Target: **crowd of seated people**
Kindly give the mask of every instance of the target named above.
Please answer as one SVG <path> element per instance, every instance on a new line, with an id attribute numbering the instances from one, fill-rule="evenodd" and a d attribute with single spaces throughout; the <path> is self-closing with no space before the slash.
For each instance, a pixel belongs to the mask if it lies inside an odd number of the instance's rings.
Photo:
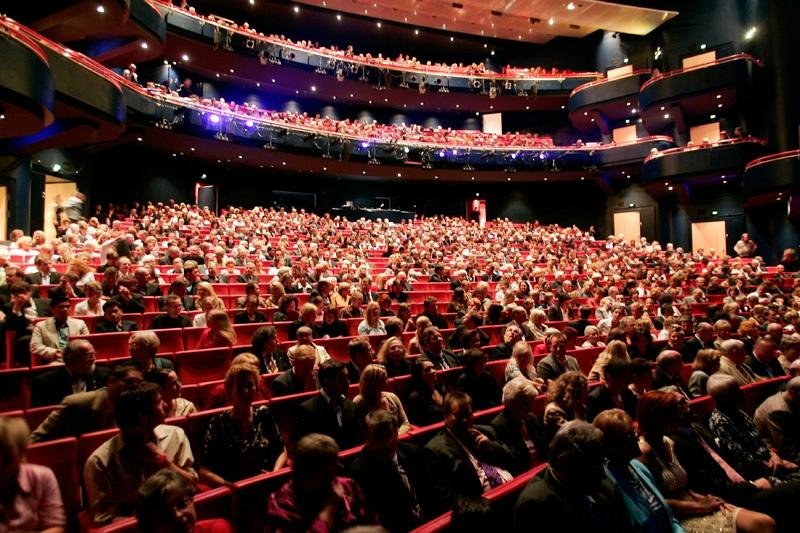
<path id="1" fill-rule="evenodd" d="M 400 54 L 394 59 L 385 56 L 381 53 L 356 53 L 351 45 L 341 48 L 335 45 L 325 47 L 316 42 L 308 40 L 293 40 L 281 34 L 263 34 L 245 22 L 240 25 L 224 17 L 212 15 L 199 15 L 195 8 L 184 3 L 180 7 L 193 15 L 231 32 L 237 32 L 249 38 L 273 45 L 302 49 L 312 53 L 324 55 L 349 63 L 359 63 L 377 67 L 402 70 L 413 70 L 448 75 L 513 78 L 558 78 L 579 73 L 566 69 L 535 67 L 518 67 L 504 66 L 501 73 L 493 72 L 482 62 L 465 65 L 461 63 L 446 64 L 440 62 L 422 61 L 407 54 Z M 215 45 L 230 48 L 230 35 L 215 37 Z M 172 4 L 172 2 L 159 0 L 163 3 Z"/>
<path id="2" fill-rule="evenodd" d="M 229 209 L 219 217 L 202 208 L 171 203 L 112 210 L 99 207 L 92 218 L 70 224 L 56 241 L 19 235 L 0 254 L 8 290 L 2 316 L 6 333 L 32 331 L 27 340 L 38 363 L 54 366 L 33 384 L 35 405 L 57 405 L 31 436 L 36 443 L 117 427 L 121 432 L 100 447 L 83 467 L 90 515 L 97 523 L 136 513 L 137 494 L 145 480 L 166 467 L 189 485 L 220 486 L 292 465 L 293 473 L 286 486 L 273 494 L 264 512 L 272 524 L 326 524 L 329 528 L 376 522 L 407 529 L 502 485 L 549 458 L 549 470 L 522 492 L 515 516 L 520 524 L 558 510 L 536 507 L 546 493 L 574 485 L 575 495 L 598 495 L 598 505 L 615 505 L 607 519 L 636 528 L 646 522 L 655 530 L 701 531 L 708 523 L 750 531 L 791 530 L 781 498 L 797 495 L 798 410 L 800 362 L 798 278 L 784 267 L 767 267 L 758 258 L 742 260 L 710 252 L 696 254 L 646 241 L 598 240 L 580 229 L 497 221 L 482 228 L 459 219 L 438 217 L 399 224 L 318 216 L 299 211 Z M 285 307 L 287 321 L 262 323 L 230 365 L 207 405 L 224 407 L 195 440 L 163 420 L 200 410 L 179 396 L 182 367 L 159 355 L 158 327 L 193 328 L 185 309 L 218 296 L 204 276 L 229 262 L 256 275 L 253 290 L 275 286 L 267 300 L 255 292 L 244 298 L 266 317 L 292 293 L 308 299 L 299 309 Z M 103 318 L 118 332 L 123 287 L 132 298 L 163 298 L 164 309 L 145 330 L 129 332 L 127 360 L 110 369 L 96 364 L 91 335 L 71 339 L 69 309 L 77 299 L 54 294 L 49 303 L 33 297 L 29 282 L 17 279 L 61 260 L 62 243 L 74 253 L 65 270 L 84 272 L 74 286 L 83 288 L 101 277 L 107 296 Z M 752 494 L 703 487 L 719 481 L 691 471 L 674 434 L 683 423 L 679 406 L 707 392 L 717 401 L 709 426 L 697 427 L 697 444 L 740 488 L 752 481 Z M 197 348 L 238 345 L 226 309 L 209 308 Z M 788 383 L 756 409 L 754 420 L 741 411 L 740 387 L 783 376 Z M 348 479 L 329 472 L 325 460 L 367 442 Z M 381 316 L 380 297 L 399 283 L 405 294 L 425 297 L 388 305 L 387 312 L 414 307 L 416 317 Z M 593 454 L 589 466 L 602 482 L 590 488 L 573 478 L 580 450 Z M 371 489 L 385 470 L 403 508 L 391 508 Z M 263 400 L 298 397 L 288 428 Z M 614 446 L 604 453 L 602 438 L 629 438 L 632 419 L 638 419 L 639 447 Z M 417 450 L 398 445 L 401 436 L 438 423 Z M 590 347 L 581 349 L 582 334 L 596 323 L 600 309 L 609 322 Z M 446 317 L 437 303 L 438 288 L 465 296 Z M 328 327 L 347 313 L 361 337 Z M 325 349 L 337 334 L 346 340 L 346 355 Z M 5 356 L 26 365 L 16 345 Z M 605 473 L 598 456 L 615 452 Z M 45 322 L 54 329 L 50 336 L 34 333 Z M 139 283 L 127 283 L 129 273 L 145 272 Z M 167 296 L 144 295 L 154 283 Z M 478 424 L 473 416 L 494 409 L 491 417 Z M 512 300 L 494 290 L 502 281 Z M 593 350 L 588 366 L 578 355 Z M 565 452 L 563 438 L 579 444 Z M 418 341 L 415 356 L 408 345 L 412 337 Z M 638 342 L 649 335 L 651 350 Z M 130 450 L 137 461 L 122 460 Z M 604 437 L 589 426 L 594 420 Z"/>

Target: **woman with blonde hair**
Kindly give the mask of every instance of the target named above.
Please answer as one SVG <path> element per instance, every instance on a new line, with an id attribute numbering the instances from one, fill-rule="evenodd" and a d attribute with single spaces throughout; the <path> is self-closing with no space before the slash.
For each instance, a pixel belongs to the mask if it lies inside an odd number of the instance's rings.
<path id="1" fill-rule="evenodd" d="M 411 370 L 411 364 L 407 359 L 406 351 L 401 337 L 395 336 L 387 339 L 383 342 L 377 354 L 377 361 L 384 366 L 389 377 L 393 377 L 410 374 Z"/>
<path id="2" fill-rule="evenodd" d="M 260 381 L 257 367 L 247 364 L 231 366 L 225 376 L 224 385 L 232 404 L 232 408 L 214 417 L 209 424 L 200 452 L 200 479 L 213 486 L 220 486 L 266 472 L 276 471 L 286 466 L 287 454 L 279 431 L 266 405 L 253 406 L 253 402 L 257 400 Z"/>
<path id="3" fill-rule="evenodd" d="M 94 274 L 94 269 L 90 266 L 88 257 L 84 254 L 77 254 L 74 259 L 70 262 L 66 272 L 74 274 L 77 278 L 76 286 L 82 286 L 92 281 L 95 281 Z"/>
<path id="4" fill-rule="evenodd" d="M 195 298 L 198 302 L 204 298 L 210 297 L 214 298 L 218 297 L 212 285 L 208 282 L 203 281 L 198 283 L 195 289 Z"/>
<path id="5" fill-rule="evenodd" d="M 75 316 L 103 316 L 103 306 L 106 300 L 102 293 L 102 288 L 101 284 L 95 281 L 91 281 L 84 286 L 84 291 L 87 299 L 77 304 L 74 313 Z"/>
<path id="6" fill-rule="evenodd" d="M 207 328 L 202 334 L 199 340 L 197 347 L 199 349 L 221 347 L 232 347 L 236 341 L 236 334 L 225 310 L 214 309 L 209 312 L 207 320 Z"/>
<path id="7" fill-rule="evenodd" d="M 533 338 L 527 340 L 535 340 L 544 339 L 547 327 L 545 323 L 547 319 L 547 316 L 544 310 L 537 308 L 533 308 L 530 312 L 528 326 L 533 334 Z"/>
<path id="8" fill-rule="evenodd" d="M 198 306 L 202 312 L 195 315 L 193 319 L 193 327 L 203 327 L 207 325 L 209 313 L 214 310 L 225 310 L 224 302 L 221 298 L 214 296 L 207 296 L 199 299 Z"/>
<path id="9" fill-rule="evenodd" d="M 696 398 L 707 395 L 707 391 L 706 387 L 709 376 L 719 371 L 721 354 L 717 349 L 703 349 L 698 351 L 692 364 L 692 373 L 688 385 L 692 396 Z"/>
<path id="10" fill-rule="evenodd" d="M 388 411 L 397 419 L 398 431 L 401 434 L 408 432 L 410 428 L 409 421 L 399 397 L 395 394 L 386 390 L 388 382 L 388 373 L 382 365 L 370 364 L 362 372 L 359 385 L 359 394 L 353 400 L 361 415 L 365 416 L 374 411 L 380 409 Z"/>
<path id="11" fill-rule="evenodd" d="M 432 324 L 429 318 L 425 316 L 419 316 L 416 320 L 416 331 L 414 336 L 410 339 L 408 347 L 408 354 L 417 354 L 422 353 L 422 337 L 424 330 L 432 325 Z"/>
<path id="12" fill-rule="evenodd" d="M 552 438 L 561 426 L 565 423 L 572 420 L 585 420 L 585 406 L 588 395 L 588 383 L 586 378 L 578 372 L 568 371 L 560 376 L 550 384 L 547 393 L 547 403 L 544 410 L 543 421 L 548 438 Z"/>
<path id="13" fill-rule="evenodd" d="M 588 381 L 596 381 L 601 380 L 605 377 L 603 372 L 606 365 L 612 360 L 618 360 L 631 361 L 628 353 L 626 344 L 622 341 L 618 340 L 612 340 L 599 355 L 594 364 L 588 376 Z"/>
<path id="14" fill-rule="evenodd" d="M 222 407 L 230 405 L 230 399 L 228 396 L 223 382 L 215 386 L 208 395 L 207 405 L 203 408 L 210 409 Z M 241 365 L 247 365 L 252 366 L 258 373 L 260 370 L 260 363 L 259 359 L 255 354 L 248 352 L 243 352 L 233 358 L 229 367 L 230 368 Z M 261 385 L 258 387 L 256 401 L 260 401 L 265 399 Z"/>
<path id="15" fill-rule="evenodd" d="M 366 307 L 365 316 L 364 320 L 358 325 L 358 336 L 369 335 L 385 335 L 386 333 L 385 325 L 380 316 L 381 309 L 379 304 L 373 301 L 368 303 Z"/>

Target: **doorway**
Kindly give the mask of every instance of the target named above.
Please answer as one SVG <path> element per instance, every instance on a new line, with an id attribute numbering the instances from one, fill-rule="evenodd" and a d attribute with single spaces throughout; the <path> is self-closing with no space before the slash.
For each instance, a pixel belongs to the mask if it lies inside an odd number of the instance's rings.
<path id="1" fill-rule="evenodd" d="M 614 212 L 613 216 L 614 236 L 621 236 L 626 242 L 635 241 L 639 241 L 641 237 L 641 215 L 639 210 Z"/>
<path id="2" fill-rule="evenodd" d="M 73 196 L 78 192 L 77 184 L 71 181 L 67 181 L 59 177 L 47 175 L 45 178 L 44 211 L 43 215 L 44 232 L 49 242 L 56 237 L 56 223 L 61 221 L 56 221 L 56 205 Z"/>
<path id="3" fill-rule="evenodd" d="M 197 182 L 195 185 L 195 190 L 196 204 L 200 207 L 207 207 L 213 213 L 218 214 L 217 208 L 218 200 L 218 193 L 217 186 L 212 184 L 205 184 Z"/>
<path id="4" fill-rule="evenodd" d="M 711 221 L 709 222 L 702 222 L 692 223 L 691 229 L 692 239 L 692 252 L 695 253 L 700 250 L 707 252 L 711 249 L 714 249 L 718 255 L 723 255 L 727 253 L 727 248 L 726 243 L 727 239 L 726 230 L 726 221 Z"/>

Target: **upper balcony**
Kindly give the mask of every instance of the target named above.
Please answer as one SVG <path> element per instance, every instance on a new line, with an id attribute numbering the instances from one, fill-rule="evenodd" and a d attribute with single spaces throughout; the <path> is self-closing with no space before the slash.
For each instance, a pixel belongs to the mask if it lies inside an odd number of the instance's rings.
<path id="1" fill-rule="evenodd" d="M 83 55 L 51 41 L 6 17 L 0 17 L 2 27 L 26 38 L 28 42 L 36 43 L 44 53 L 54 81 L 54 99 L 53 113 L 55 120 L 45 128 L 26 136 L 17 136 L 3 144 L 2 149 L 8 151 L 30 153 L 53 147 L 61 148 L 111 140 L 117 137 L 123 130 L 126 117 L 126 106 L 121 84 L 109 76 L 109 70 Z M 18 71 L 27 66 L 8 63 L 8 70 Z"/>
<path id="2" fill-rule="evenodd" d="M 655 75 L 641 86 L 638 99 L 639 112 L 648 131 L 659 132 L 674 123 L 679 131 L 685 131 L 685 119 L 692 117 L 698 117 L 712 113 L 722 113 L 740 106 L 742 99 L 750 96 L 755 80 L 755 72 L 763 66 L 763 62 L 748 54 L 742 53 L 716 59 L 713 51 L 699 56 L 684 59 L 684 67 L 661 75 Z"/>
<path id="3" fill-rule="evenodd" d="M 797 194 L 800 190 L 800 182 L 797 178 L 800 173 L 800 150 L 793 150 L 765 156 L 751 161 L 746 165 L 743 180 L 743 187 L 749 205 L 756 205 L 778 201 L 787 200 L 789 196 Z"/>
<path id="4" fill-rule="evenodd" d="M 510 69 L 500 73 L 478 70 L 467 67 L 440 67 L 414 62 L 404 62 L 363 54 L 353 54 L 340 50 L 312 47 L 275 36 L 265 36 L 212 16 L 207 18 L 179 8 L 154 4 L 164 14 L 170 34 L 166 49 L 168 57 L 180 58 L 186 56 L 194 58 L 191 62 L 183 62 L 182 67 L 211 78 L 224 77 L 253 85 L 268 83 L 272 92 L 317 98 L 321 96 L 365 104 L 378 104 L 409 109 L 451 111 L 488 111 L 555 110 L 565 103 L 567 92 L 584 83 L 601 78 L 598 72 L 544 72 L 527 69 Z"/>
<path id="5" fill-rule="evenodd" d="M 153 59 L 160 55 L 166 34 L 166 25 L 159 11 L 145 0 L 108 0 L 101 2 L 94 0 L 53 0 L 48 2 L 14 2 L 9 8 L 9 14 L 44 36 L 82 52 L 105 64 L 120 66 Z"/>
<path id="6" fill-rule="evenodd" d="M 632 118 L 638 118 L 637 111 L 639 88 L 650 76 L 652 72 L 648 69 L 641 69 L 635 70 L 631 67 L 611 70 L 606 78 L 586 83 L 575 88 L 570 95 L 568 105 L 569 116 L 574 127 L 582 131 L 590 131 L 599 127 L 604 134 L 608 134 L 615 124 L 624 124 L 627 119 L 630 123 Z"/>
<path id="7" fill-rule="evenodd" d="M 643 161 L 642 180 L 644 184 L 666 181 L 694 181 L 709 176 L 717 176 L 727 173 L 739 174 L 744 168 L 746 163 L 763 151 L 766 141 L 752 137 L 745 137 L 679 147 L 651 153 Z"/>
<path id="8" fill-rule="evenodd" d="M 0 70 L 0 138 L 4 138 L 31 135 L 50 125 L 54 121 L 53 113 L 55 94 L 53 77 L 45 54 L 37 42 L 18 29 L 16 24 L 5 18 L 0 18 L 0 56 L 7 67 Z"/>

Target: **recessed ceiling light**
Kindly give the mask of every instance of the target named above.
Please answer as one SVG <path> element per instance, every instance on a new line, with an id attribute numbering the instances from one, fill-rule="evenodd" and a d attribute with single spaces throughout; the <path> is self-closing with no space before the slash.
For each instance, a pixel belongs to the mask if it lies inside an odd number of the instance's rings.
<path id="1" fill-rule="evenodd" d="M 662 111 L 666 110 L 665 109 L 665 106 L 661 106 L 660 109 Z"/>
<path id="2" fill-rule="evenodd" d="M 96 11 L 101 14 L 105 13 L 105 9 L 103 5 L 101 4 L 100 4 L 96 7 Z"/>
<path id="3" fill-rule="evenodd" d="M 576 7 L 574 3 L 575 2 L 569 2 L 566 7 L 568 11 L 569 10 L 574 10 Z"/>
<path id="4" fill-rule="evenodd" d="M 148 43 L 144 41 L 140 43 L 140 47 L 143 49 L 148 49 L 149 47 Z"/>
<path id="5" fill-rule="evenodd" d="M 718 108 L 722 108 L 723 106 L 723 105 L 721 102 L 719 105 L 718 103 Z"/>
<path id="6" fill-rule="evenodd" d="M 341 21 L 342 19 L 342 18 L 341 14 L 337 14 L 336 17 L 337 21 Z"/>
<path id="7" fill-rule="evenodd" d="M 715 114 L 711 114 L 709 118 L 712 120 L 716 119 L 716 115 Z"/>
<path id="8" fill-rule="evenodd" d="M 293 9 L 294 13 L 299 13 L 300 9 L 299 6 L 294 6 Z"/>
<path id="9" fill-rule="evenodd" d="M 312 92 L 316 92 L 317 89 L 316 86 L 312 85 L 310 88 Z"/>
<path id="10" fill-rule="evenodd" d="M 555 24 L 555 19 L 556 18 L 552 17 L 548 20 L 548 24 L 552 26 L 553 25 Z"/>
<path id="11" fill-rule="evenodd" d="M 190 58 L 189 58 L 188 54 L 184 54 L 186 53 L 182 54 L 181 58 L 184 62 L 189 61 Z"/>
<path id="12" fill-rule="evenodd" d="M 716 97 L 716 99 L 721 99 L 722 97 L 722 95 L 721 94 L 717 94 Z"/>
<path id="13" fill-rule="evenodd" d="M 144 141 L 143 140 L 143 138 L 141 137 L 137 137 L 137 141 L 140 142 Z"/>
<path id="14" fill-rule="evenodd" d="M 667 113 L 668 114 L 664 114 L 664 119 L 669 119 L 670 117 L 671 116 Z"/>
<path id="15" fill-rule="evenodd" d="M 377 22 L 376 24 L 377 28 L 380 28 L 378 29 L 382 28 L 382 24 L 381 22 Z"/>

